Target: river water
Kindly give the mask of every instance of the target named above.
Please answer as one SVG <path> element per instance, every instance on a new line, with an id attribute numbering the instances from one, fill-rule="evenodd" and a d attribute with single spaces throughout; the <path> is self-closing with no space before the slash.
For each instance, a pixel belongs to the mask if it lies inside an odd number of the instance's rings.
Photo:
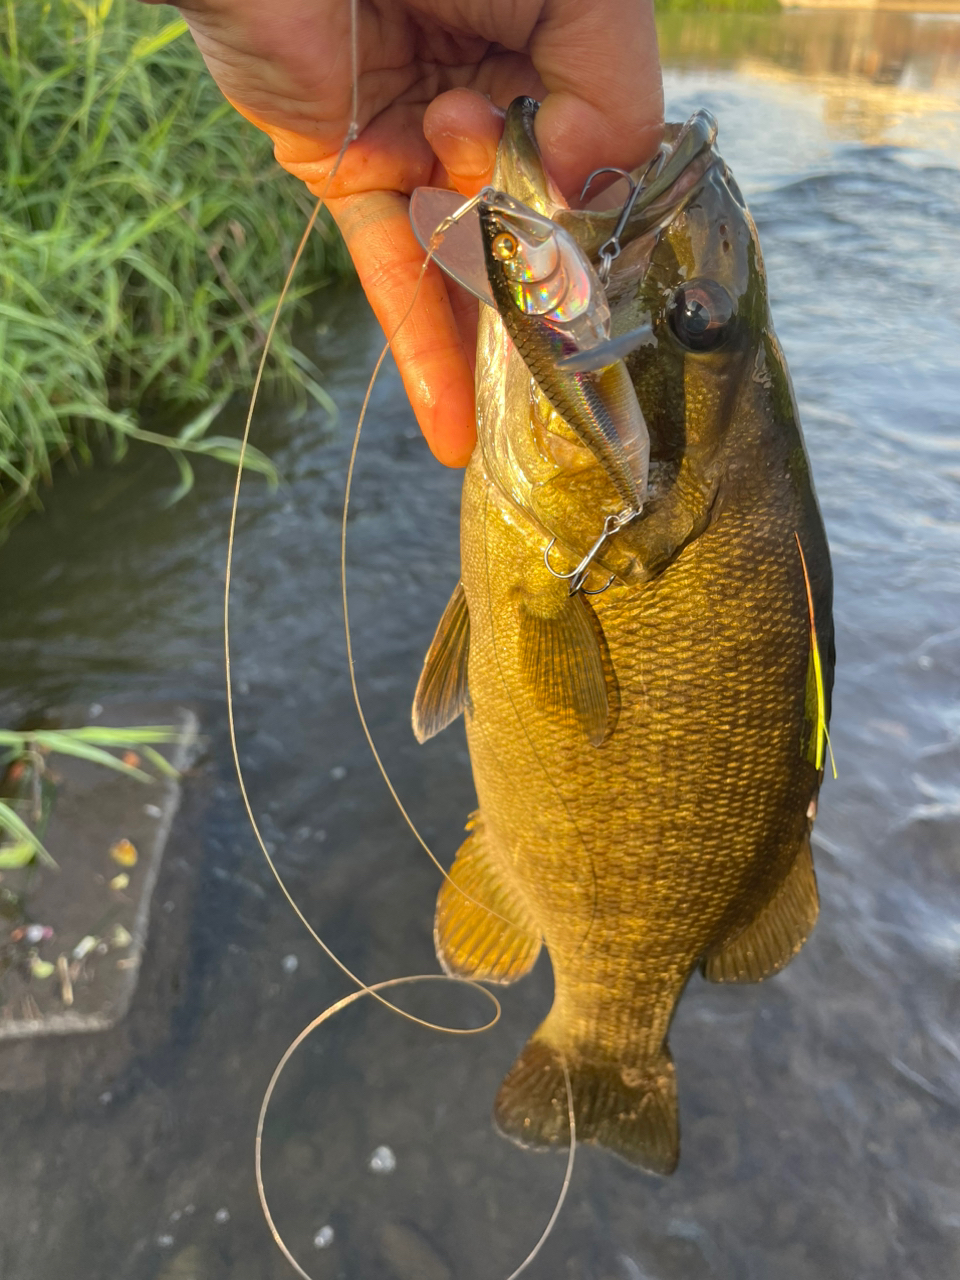
<path id="1" fill-rule="evenodd" d="M 670 119 L 705 105 L 720 119 L 720 145 L 751 205 L 764 245 L 776 325 L 790 362 L 834 559 L 838 660 L 833 736 L 840 777 L 824 786 L 814 841 L 823 911 L 810 943 L 783 974 L 763 986 L 721 989 L 693 979 L 670 1037 L 678 1069 L 683 1152 L 676 1176 L 658 1182 L 593 1149 L 580 1151 L 567 1209 L 529 1276 L 565 1280 L 872 1280 L 960 1275 L 960 173 L 960 18 L 795 12 L 764 19 L 681 18 L 662 24 Z M 257 1107 L 276 1060 L 303 1024 L 350 988 L 299 927 L 273 883 L 246 825 L 229 760 L 222 693 L 220 589 L 231 479 L 223 468 L 199 467 L 197 488 L 173 510 L 163 505 L 176 479 L 155 456 L 135 451 L 120 468 L 62 475 L 42 517 L 21 524 L 0 555 L 0 720 L 55 701 L 154 696 L 187 701 L 199 710 L 207 739 L 161 872 L 142 977 L 131 1013 L 113 1033 L 0 1048 L 0 1277 L 15 1280 L 61 1275 L 149 1280 L 259 1280 L 291 1274 L 269 1236 L 255 1196 L 252 1153 Z M 338 604 L 337 529 L 348 439 L 380 339 L 361 302 L 349 287 L 326 298 L 321 328 L 307 343 L 341 409 L 340 421 L 266 405 L 254 438 L 279 461 L 286 481 L 275 494 L 253 479 L 242 490 L 234 602 L 239 741 L 251 797 L 293 893 L 322 936 L 367 980 L 435 969 L 430 928 L 438 876 L 402 825 L 371 761 L 350 703 Z M 504 994 L 504 1021 L 489 1034 L 461 1039 L 430 1034 L 361 1001 L 313 1036 L 282 1078 L 266 1129 L 264 1172 L 280 1230 L 316 1280 L 498 1280 L 518 1264 L 546 1222 L 563 1174 L 563 1157 L 524 1154 L 493 1134 L 488 1113 L 498 1082 L 551 1000 L 549 967 Z M 404 800 L 441 856 L 452 856 L 474 798 L 461 726 L 418 748 L 409 731 L 409 703 L 423 654 L 457 573 L 458 476 L 431 462 L 389 369 L 376 387 L 357 477 L 348 551 L 357 669 L 374 732 Z M 406 998 L 434 1018 L 474 1026 L 485 1014 L 479 998 L 450 991 Z M 393 1171 L 369 1167 L 379 1146 L 394 1153 Z"/>

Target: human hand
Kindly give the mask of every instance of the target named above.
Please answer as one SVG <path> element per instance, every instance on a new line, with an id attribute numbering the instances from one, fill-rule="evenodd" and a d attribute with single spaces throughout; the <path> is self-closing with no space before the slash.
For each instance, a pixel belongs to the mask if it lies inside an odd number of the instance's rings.
<path id="1" fill-rule="evenodd" d="M 273 139 L 278 162 L 326 199 L 355 263 L 362 286 L 387 336 L 422 432 L 437 458 L 450 466 L 466 465 L 475 441 L 473 367 L 478 305 L 431 264 L 409 316 L 394 333 L 410 305 L 425 257 L 409 225 L 408 196 L 419 185 L 447 186 L 471 196 L 490 179 L 502 126 L 502 109 L 521 93 L 542 99 L 535 132 L 548 169 L 568 199 L 575 200 L 589 171 L 608 163 L 632 169 L 654 154 L 662 132 L 662 88 L 651 0 L 358 0 L 358 138 L 348 149 L 327 192 L 328 181 L 352 117 L 350 0 L 183 0 L 180 6 L 208 66 L 228 100 Z"/>

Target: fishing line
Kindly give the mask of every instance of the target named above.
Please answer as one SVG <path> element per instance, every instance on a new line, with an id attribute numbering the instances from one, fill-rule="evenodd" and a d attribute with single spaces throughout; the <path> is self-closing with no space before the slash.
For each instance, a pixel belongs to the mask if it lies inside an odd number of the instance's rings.
<path id="1" fill-rule="evenodd" d="M 299 242 L 278 299 L 265 338 L 244 423 L 230 513 L 224 587 L 224 652 L 228 729 L 231 752 L 243 804 L 258 845 L 286 901 L 317 945 L 358 989 L 326 1009 L 294 1039 L 275 1069 L 261 1103 L 255 1142 L 256 1180 L 263 1212 L 277 1246 L 302 1280 L 311 1280 L 284 1243 L 270 1212 L 262 1179 L 262 1137 L 266 1113 L 281 1073 L 300 1044 L 322 1023 L 348 1005 L 367 995 L 412 1023 L 444 1034 L 473 1035 L 491 1029 L 501 1018 L 501 1005 L 493 993 L 473 980 L 446 974 L 411 975 L 366 985 L 323 940 L 304 915 L 286 885 L 263 838 L 250 801 L 240 759 L 236 729 L 230 635 L 230 599 L 240 490 L 252 423 L 267 360 L 281 311 L 304 249 L 347 150 L 359 133 L 358 91 L 358 0 L 350 0 L 351 118 L 344 140 Z M 407 824 L 446 880 L 470 901 L 509 924 L 502 916 L 474 900 L 449 877 L 421 836 L 394 789 L 374 743 L 363 712 L 355 676 L 350 633 L 345 569 L 347 512 L 360 435 L 375 381 L 390 346 L 410 314 L 443 229 L 475 203 L 477 196 L 434 232 L 411 302 L 380 355 L 368 385 L 353 442 L 346 484 L 341 535 L 341 582 L 349 673 L 356 707 L 368 744 L 391 794 Z M 415 1016 L 384 997 L 380 992 L 399 986 L 433 981 L 456 982 L 479 991 L 494 1007 L 490 1021 L 476 1028 L 449 1027 Z M 566 1170 L 555 1208 L 537 1243 L 508 1280 L 517 1280 L 538 1254 L 551 1233 L 564 1204 L 572 1177 L 576 1145 L 576 1134 L 572 1087 L 566 1060 L 561 1057 L 567 1093 L 570 1140 Z"/>
<path id="2" fill-rule="evenodd" d="M 297 917 L 324 952 L 350 980 L 363 990 L 370 989 L 330 948 L 311 925 L 297 904 L 284 881 L 266 845 L 252 808 L 241 766 L 235 724 L 230 637 L 230 613 L 229 609 L 237 515 L 244 460 L 257 398 L 271 341 L 279 319 L 280 311 L 306 244 L 340 163 L 351 140 L 352 124 L 299 243 L 271 321 L 255 378 L 241 442 L 237 474 L 230 517 L 224 593 L 224 643 L 228 723 L 231 750 L 243 803 L 257 842 L 283 894 Z M 377 995 L 376 999 L 408 1020 L 434 1030 L 456 1034 L 473 1034 L 495 1024 L 500 1019 L 499 1003 L 492 997 L 497 1013 L 486 1026 L 465 1032 L 426 1022 Z M 383 362 L 385 350 L 377 366 Z"/>
<path id="3" fill-rule="evenodd" d="M 320 1025 L 365 996 L 372 995 L 389 1007 L 395 1007 L 378 994 L 385 989 L 426 982 L 458 983 L 480 991 L 496 1003 L 494 995 L 470 980 L 444 974 L 408 976 L 385 980 L 353 992 L 328 1007 L 302 1030 L 286 1049 L 273 1072 L 262 1101 L 257 1124 L 255 1144 L 255 1167 L 257 1188 L 263 1214 L 277 1246 L 301 1280 L 312 1280 L 311 1276 L 301 1267 L 279 1232 L 270 1209 L 262 1177 L 262 1143 L 266 1114 L 281 1075 L 298 1048 Z M 555 1206 L 541 1235 L 519 1266 L 506 1279 L 516 1280 L 532 1263 L 550 1236 L 565 1202 L 572 1179 L 576 1146 L 576 1126 L 571 1078 L 565 1057 L 561 1053 L 561 1062 L 565 1081 L 570 1140 L 564 1176 Z"/>
<path id="4" fill-rule="evenodd" d="M 240 761 L 235 722 L 230 635 L 230 599 L 239 498 L 244 463 L 254 415 L 268 355 L 283 306 L 310 235 L 348 148 L 359 132 L 356 110 L 356 86 L 354 82 L 353 114 L 343 142 L 299 242 L 271 318 L 255 376 L 241 440 L 236 478 L 230 516 L 224 590 L 224 649 L 228 726 L 231 751 L 243 803 L 257 842 L 280 889 L 297 917 L 317 944 L 351 981 L 363 989 L 367 985 L 340 960 L 314 929 L 297 904 L 285 883 L 267 847 L 252 809 Z M 356 708 L 369 746 L 390 793 L 412 832 L 442 875 L 475 905 L 512 924 L 456 886 L 420 834 L 396 792 L 375 745 L 362 708 L 353 663 L 345 578 L 346 524 L 351 484 L 360 434 L 376 379 L 390 346 L 411 313 L 433 253 L 432 243 L 410 303 L 381 352 L 368 385 L 355 435 L 346 484 L 341 540 L 341 580 L 349 674 Z M 356 0 L 351 0 L 352 37 L 351 42 L 354 71 L 357 57 Z M 419 1025 L 423 1021 L 377 996 L 383 1004 Z M 494 1000 L 497 1012 L 488 1027 L 495 1025 L 500 1015 L 500 1005 Z M 439 1031 L 449 1031 L 446 1027 L 423 1024 Z M 486 1030 L 482 1027 L 470 1032 Z"/>
<path id="5" fill-rule="evenodd" d="M 527 932 L 488 905 L 480 902 L 455 882 L 439 861 L 427 843 L 398 795 L 377 748 L 364 711 L 355 672 L 346 580 L 346 546 L 348 513 L 359 443 L 375 382 L 392 343 L 396 338 L 412 312 L 426 273 L 446 226 L 456 221 L 480 198 L 481 192 L 444 220 L 433 234 L 409 305 L 384 345 L 367 386 L 356 428 L 347 470 L 341 526 L 340 566 L 341 576 L 341 591 L 348 670 L 356 710 L 366 740 L 385 784 L 410 831 L 446 881 L 469 902 L 521 933 Z"/>

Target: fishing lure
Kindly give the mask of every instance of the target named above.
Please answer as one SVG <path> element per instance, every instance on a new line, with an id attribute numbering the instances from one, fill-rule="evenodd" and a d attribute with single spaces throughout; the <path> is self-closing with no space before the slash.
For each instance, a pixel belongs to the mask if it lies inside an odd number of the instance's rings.
<path id="1" fill-rule="evenodd" d="M 607 540 L 641 513 L 647 496 L 649 464 L 649 432 L 622 356 L 653 337 L 648 325 L 611 339 L 610 312 L 602 279 L 572 234 L 553 220 L 504 192 L 487 188 L 464 205 L 453 192 L 420 187 L 411 199 L 411 219 L 416 233 L 446 273 L 498 313 L 539 389 L 584 445 L 596 455 L 624 505 L 620 511 L 608 514 L 591 552 L 569 574 L 555 574 L 569 580 L 571 595 L 584 588 L 591 561 Z M 636 185 L 601 258 L 606 271 L 619 250 L 619 236 L 640 185 Z"/>

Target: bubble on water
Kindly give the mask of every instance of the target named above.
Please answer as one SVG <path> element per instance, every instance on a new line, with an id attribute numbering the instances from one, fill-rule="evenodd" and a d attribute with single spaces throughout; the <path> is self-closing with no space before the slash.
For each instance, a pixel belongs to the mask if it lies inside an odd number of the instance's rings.
<path id="1" fill-rule="evenodd" d="M 383 1174 L 392 1173 L 396 1167 L 396 1158 L 391 1148 L 385 1145 L 380 1145 L 372 1154 L 369 1161 L 369 1167 L 372 1172 Z"/>
<path id="2" fill-rule="evenodd" d="M 347 775 L 347 769 L 341 765 L 337 765 L 330 770 L 330 775 L 333 780 L 339 781 L 344 779 Z"/>
<path id="3" fill-rule="evenodd" d="M 144 811 L 150 818 L 159 819 L 162 815 L 162 809 L 156 804 L 149 803 L 149 804 L 144 805 Z"/>
<path id="4" fill-rule="evenodd" d="M 299 966 L 299 958 L 294 954 L 287 954 L 282 961 L 282 967 L 285 973 L 292 974 L 296 972 Z"/>
<path id="5" fill-rule="evenodd" d="M 218 1224 L 223 1224 L 230 1221 L 230 1212 L 226 1207 L 222 1207 L 217 1210 L 214 1216 L 215 1220 Z"/>
<path id="6" fill-rule="evenodd" d="M 318 1230 L 313 1239 L 314 1247 L 318 1249 L 324 1249 L 330 1247 L 334 1240 L 334 1229 L 329 1225 L 325 1225 Z"/>
<path id="7" fill-rule="evenodd" d="M 161 1248 L 171 1248 L 174 1244 L 174 1237 L 169 1234 L 162 1234 L 157 1237 L 156 1244 Z"/>

